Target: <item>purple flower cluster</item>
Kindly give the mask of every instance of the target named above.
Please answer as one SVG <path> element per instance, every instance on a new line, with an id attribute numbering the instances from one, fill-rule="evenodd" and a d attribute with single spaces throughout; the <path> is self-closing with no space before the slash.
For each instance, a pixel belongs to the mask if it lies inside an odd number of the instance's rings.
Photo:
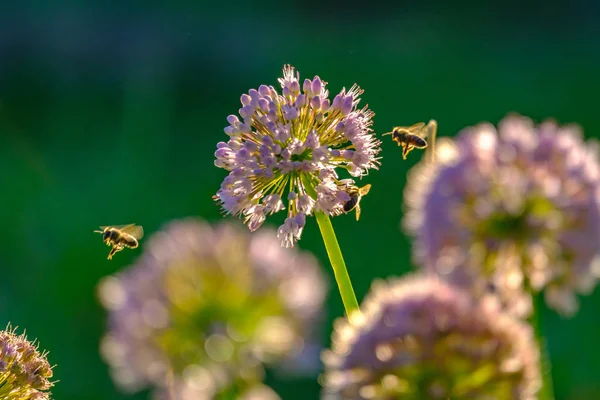
<path id="1" fill-rule="evenodd" d="M 292 360 L 306 360 L 306 356 L 317 344 L 314 334 L 319 321 L 326 293 L 327 283 L 315 259 L 308 253 L 284 250 L 272 231 L 250 234 L 229 223 L 212 226 L 200 220 L 189 219 L 173 222 L 148 240 L 143 254 L 135 264 L 124 271 L 104 279 L 99 286 L 101 301 L 109 311 L 109 330 L 102 342 L 101 353 L 111 368 L 114 381 L 124 390 L 135 391 L 152 385 L 159 398 L 170 390 L 176 390 L 179 398 L 210 398 L 231 388 L 251 388 L 262 380 L 263 364 L 293 364 Z M 318 366 L 318 352 L 311 363 Z"/>
<path id="2" fill-rule="evenodd" d="M 363 317 L 337 320 L 332 339 L 332 349 L 322 353 L 325 365 L 322 400 L 345 399 L 411 399 L 452 400 L 481 399 L 509 399 L 534 400 L 540 387 L 539 352 L 530 326 L 500 311 L 488 303 L 477 303 L 467 294 L 435 278 L 416 275 L 393 280 L 375 282 L 361 307 Z"/>
<path id="3" fill-rule="evenodd" d="M 330 101 L 326 83 L 316 76 L 301 83 L 299 75 L 292 66 L 286 65 L 280 78 L 281 94 L 272 86 L 263 85 L 241 96 L 240 118 L 230 114 L 225 132 L 231 139 L 217 144 L 215 165 L 229 171 L 215 197 L 225 213 L 243 217 L 250 230 L 255 231 L 262 225 L 267 216 L 282 210 L 287 210 L 287 217 L 276 233 L 284 247 L 292 247 L 301 236 L 307 216 L 316 211 L 334 216 L 342 213 L 344 204 L 351 199 L 344 189 L 349 182 L 340 183 L 336 169 L 345 169 L 352 177 L 362 177 L 372 168 L 377 169 L 379 164 L 380 141 L 375 138 L 370 129 L 373 113 L 365 107 L 358 110 L 359 97 L 363 92 L 356 84 L 348 90 L 344 89 Z"/>
<path id="4" fill-rule="evenodd" d="M 405 194 L 407 209 L 403 225 L 415 239 L 416 262 L 458 285 L 471 289 L 478 298 L 492 291 L 498 294 L 504 308 L 520 316 L 528 316 L 531 311 L 531 292 L 544 292 L 548 305 L 564 315 L 572 315 L 579 308 L 575 293 L 587 293 L 593 289 L 600 274 L 599 262 L 600 238 L 600 167 L 596 147 L 584 141 L 580 130 L 577 126 L 559 126 L 551 120 L 536 126 L 529 119 L 514 115 L 502 120 L 497 130 L 490 124 L 483 124 L 463 130 L 454 140 L 441 140 L 436 150 L 436 164 L 422 163 L 412 173 Z"/>

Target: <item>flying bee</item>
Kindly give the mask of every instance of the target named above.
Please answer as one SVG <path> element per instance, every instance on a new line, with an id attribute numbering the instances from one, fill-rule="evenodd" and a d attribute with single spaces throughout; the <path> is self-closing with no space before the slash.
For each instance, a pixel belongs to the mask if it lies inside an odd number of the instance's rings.
<path id="1" fill-rule="evenodd" d="M 99 230 L 95 230 L 94 233 L 99 233 L 103 235 L 103 242 L 112 247 L 108 255 L 107 259 L 111 260 L 115 253 L 122 250 L 127 247 L 133 249 L 138 247 L 139 243 L 138 241 L 143 237 L 144 233 L 142 226 L 131 224 L 127 225 L 117 226 L 101 226 Z"/>
<path id="2" fill-rule="evenodd" d="M 426 138 L 428 133 L 428 129 L 424 122 L 420 122 L 408 127 L 394 127 L 393 131 L 382 135 L 392 135 L 392 140 L 394 141 L 403 148 L 402 153 L 403 158 L 405 161 L 409 152 L 414 148 L 421 149 L 425 149 L 427 146 Z"/>
<path id="3" fill-rule="evenodd" d="M 348 213 L 355 209 L 356 211 L 356 220 L 358 221 L 360 217 L 361 210 L 360 205 L 360 201 L 362 197 L 366 195 L 370 190 L 371 186 L 372 185 L 368 184 L 363 187 L 358 187 L 354 185 L 344 183 L 342 189 L 344 191 L 350 196 L 350 199 L 343 204 L 343 212 Z"/>

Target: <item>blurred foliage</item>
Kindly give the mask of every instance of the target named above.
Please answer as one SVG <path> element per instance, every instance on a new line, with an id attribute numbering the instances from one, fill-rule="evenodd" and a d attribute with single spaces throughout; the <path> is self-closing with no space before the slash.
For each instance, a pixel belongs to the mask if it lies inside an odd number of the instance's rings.
<path id="1" fill-rule="evenodd" d="M 224 138 L 225 117 L 239 110 L 239 95 L 264 83 L 276 85 L 284 63 L 292 63 L 304 77 L 319 76 L 328 82 L 331 93 L 356 82 L 366 91 L 362 99 L 376 112 L 374 130 L 381 134 L 395 126 L 436 118 L 441 136 L 452 136 L 462 128 L 484 120 L 496 122 L 512 110 L 539 120 L 548 117 L 581 124 L 588 138 L 600 135 L 597 94 L 600 90 L 600 34 L 597 28 L 598 6 L 579 1 L 561 7 L 510 2 L 473 9 L 454 3 L 416 6 L 397 3 L 393 10 L 375 6 L 363 11 L 355 3 L 326 5 L 315 2 L 282 5 L 245 2 L 183 8 L 182 2 L 90 2 L 80 6 L 37 1 L 4 5 L 0 17 L 0 178 L 1 196 L 0 267 L 5 276 L 0 282 L 1 325 L 11 321 L 39 339 L 55 367 L 55 398 L 63 400 L 128 399 L 117 392 L 98 353 L 99 340 L 104 331 L 105 315 L 98 304 L 95 287 L 100 278 L 123 268 L 139 254 L 139 250 L 120 251 L 111 262 L 106 260 L 106 248 L 92 231 L 100 225 L 134 223 L 142 224 L 149 235 L 171 219 L 196 214 L 213 221 L 221 218 L 212 198 L 226 172 L 213 166 L 215 144 Z M 402 192 L 408 170 L 421 156 L 416 150 L 403 162 L 399 148 L 389 141 L 384 143 L 382 169 L 364 179 L 374 187 L 361 203 L 363 211 L 359 224 L 351 214 L 333 220 L 359 300 L 364 296 L 373 278 L 401 274 L 412 269 L 409 243 L 400 230 Z M 600 388 L 600 349 L 596 344 L 600 329 L 595 307 L 600 305 L 599 290 L 582 300 L 581 312 L 572 320 L 564 320 L 549 311 L 543 316 L 552 359 L 556 399 L 591 398 Z M 319 388 L 316 379 L 290 380 L 271 374 L 267 382 L 285 399 L 316 398 Z M 328 263 L 315 220 L 310 219 L 300 244 Z M 344 313 L 341 300 L 334 290 L 328 301 L 328 322 Z M 143 393 L 130 398 L 147 398 Z"/>

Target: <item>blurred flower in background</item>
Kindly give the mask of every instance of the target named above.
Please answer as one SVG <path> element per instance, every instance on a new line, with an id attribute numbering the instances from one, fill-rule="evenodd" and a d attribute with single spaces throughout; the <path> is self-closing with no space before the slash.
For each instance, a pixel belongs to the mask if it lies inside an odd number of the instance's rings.
<path id="1" fill-rule="evenodd" d="M 324 351 L 323 399 L 441 399 L 507 399 L 534 400 L 540 387 L 539 354 L 530 326 L 500 311 L 486 302 L 476 302 L 467 294 L 435 278 L 415 275 L 402 278 L 375 282 L 362 305 L 363 316 L 359 319 L 340 319 L 336 322 L 332 340 L 332 350 Z"/>
<path id="2" fill-rule="evenodd" d="M 498 294 L 502 304 L 508 311 L 524 317 L 531 315 L 532 305 L 531 292 L 543 291 L 548 305 L 564 315 L 573 315 L 578 308 L 575 292 L 590 293 L 599 277 L 598 253 L 600 246 L 600 170 L 596 146 L 585 142 L 578 126 L 559 126 L 551 120 L 535 126 L 530 119 L 512 114 L 501 122 L 497 130 L 488 123 L 465 129 L 453 140 L 441 140 L 436 150 L 436 164 L 422 163 L 411 174 L 405 194 L 407 209 L 403 225 L 414 238 L 416 262 L 463 287 L 469 287 L 477 297 L 493 291 Z"/>
<path id="3" fill-rule="evenodd" d="M 100 299 L 109 312 L 109 330 L 101 345 L 101 354 L 111 367 L 113 380 L 123 390 L 136 391 L 149 386 L 154 387 L 157 398 L 166 398 L 169 391 L 176 391 L 179 400 L 244 397 L 253 398 L 252 393 L 270 391 L 265 386 L 252 387 L 263 379 L 263 364 L 283 363 L 288 369 L 292 366 L 319 369 L 319 353 L 313 349 L 318 345 L 314 329 L 319 323 L 328 285 L 314 257 L 304 252 L 283 249 L 272 231 L 266 229 L 253 235 L 228 222 L 213 227 L 200 220 L 188 219 L 173 222 L 149 239 L 141 257 L 125 271 L 103 279 L 99 286 Z"/>
<path id="4" fill-rule="evenodd" d="M 367 107 L 356 109 L 363 91 L 355 85 L 348 90 L 344 89 L 330 101 L 326 83 L 316 76 L 301 83 L 299 74 L 289 64 L 283 68 L 283 78 L 279 79 L 281 94 L 272 86 L 263 85 L 241 96 L 242 107 L 239 111 L 241 119 L 231 114 L 227 119 L 230 125 L 224 129 L 230 140 L 217 145 L 215 165 L 230 172 L 223 182 L 215 197 L 225 213 L 243 217 L 251 232 L 257 230 L 269 215 L 287 209 L 287 218 L 276 234 L 284 247 L 292 247 L 301 236 L 305 223 L 305 218 L 316 210 L 332 216 L 341 214 L 349 196 L 344 189 L 355 184 L 352 179 L 338 180 L 337 169 L 345 169 L 352 177 L 362 177 L 372 168 L 377 169 L 379 164 L 377 156 L 380 151 L 380 143 L 371 132 L 373 114 Z"/>
<path id="5" fill-rule="evenodd" d="M 49 389 L 55 384 L 49 380 L 53 375 L 52 368 L 47 360 L 47 352 L 40 353 L 37 344 L 29 341 L 24 334 L 17 336 L 14 329 L 9 326 L 0 333 L 0 400 L 46 400 L 50 399 Z"/>

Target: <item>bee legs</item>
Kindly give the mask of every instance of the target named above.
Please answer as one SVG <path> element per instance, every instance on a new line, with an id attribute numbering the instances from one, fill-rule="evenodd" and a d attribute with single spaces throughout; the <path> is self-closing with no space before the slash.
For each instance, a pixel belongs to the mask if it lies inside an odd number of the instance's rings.
<path id="1" fill-rule="evenodd" d="M 115 253 L 124 249 L 124 247 L 120 245 L 114 245 L 108 255 L 107 259 L 110 261 Z"/>
<path id="2" fill-rule="evenodd" d="M 402 156 L 404 160 L 406 160 L 409 153 L 413 148 L 413 146 L 412 146 L 407 143 L 406 142 L 403 146 L 402 152 Z"/>

